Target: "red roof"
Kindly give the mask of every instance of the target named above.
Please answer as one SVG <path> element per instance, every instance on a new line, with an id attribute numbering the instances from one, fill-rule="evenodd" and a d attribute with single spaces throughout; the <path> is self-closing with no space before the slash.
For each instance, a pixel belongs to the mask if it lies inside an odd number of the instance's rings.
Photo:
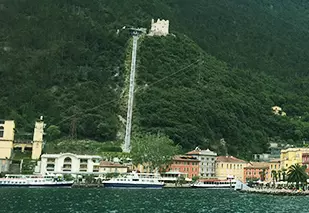
<path id="1" fill-rule="evenodd" d="M 201 154 L 200 153 L 200 151 L 194 150 L 192 151 L 191 151 L 185 154 L 192 155 L 196 154 L 195 155 Z"/>
<path id="2" fill-rule="evenodd" d="M 114 167 L 119 168 L 126 168 L 128 167 L 121 164 L 111 162 L 107 161 L 101 161 L 100 163 L 100 167 L 112 167 L 116 168 Z"/>
<path id="3" fill-rule="evenodd" d="M 268 169 L 269 167 L 269 163 L 265 162 L 249 162 L 251 163 L 247 166 L 243 168 L 247 169 Z"/>
<path id="4" fill-rule="evenodd" d="M 239 163 L 248 163 L 245 161 L 232 156 L 218 156 L 217 158 L 217 162 L 224 162 Z"/>
<path id="5" fill-rule="evenodd" d="M 280 163 L 281 162 L 280 158 L 276 158 L 278 159 L 273 159 L 269 161 L 272 163 Z"/>
<path id="6" fill-rule="evenodd" d="M 194 157 L 190 156 L 186 156 L 178 155 L 176 156 L 174 156 L 173 160 L 176 161 L 186 161 L 195 162 L 199 162 L 199 160 Z"/>

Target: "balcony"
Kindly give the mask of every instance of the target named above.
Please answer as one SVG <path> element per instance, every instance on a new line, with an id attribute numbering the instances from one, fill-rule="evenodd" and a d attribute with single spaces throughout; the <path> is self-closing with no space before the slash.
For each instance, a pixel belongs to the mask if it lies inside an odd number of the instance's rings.
<path id="1" fill-rule="evenodd" d="M 62 164 L 65 165 L 71 165 L 72 163 L 73 162 L 69 162 L 67 161 L 66 163 L 66 161 Z"/>
<path id="2" fill-rule="evenodd" d="M 88 159 L 80 159 L 80 164 L 88 164 Z"/>
<path id="3" fill-rule="evenodd" d="M 61 169 L 64 171 L 71 171 L 71 166 L 67 167 L 69 166 L 66 166 Z"/>
<path id="4" fill-rule="evenodd" d="M 49 171 L 54 171 L 54 167 L 46 167 L 46 170 Z"/>

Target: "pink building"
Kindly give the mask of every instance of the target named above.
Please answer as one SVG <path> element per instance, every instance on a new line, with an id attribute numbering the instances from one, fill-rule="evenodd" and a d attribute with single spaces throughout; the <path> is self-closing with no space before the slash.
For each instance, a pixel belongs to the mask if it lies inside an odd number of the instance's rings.
<path id="1" fill-rule="evenodd" d="M 190 156 L 184 156 L 178 155 L 173 158 L 173 161 L 166 171 L 166 172 L 171 171 L 177 172 L 186 173 L 188 178 L 192 179 L 192 177 L 200 175 L 199 174 L 199 162 L 201 162 L 194 157 Z"/>

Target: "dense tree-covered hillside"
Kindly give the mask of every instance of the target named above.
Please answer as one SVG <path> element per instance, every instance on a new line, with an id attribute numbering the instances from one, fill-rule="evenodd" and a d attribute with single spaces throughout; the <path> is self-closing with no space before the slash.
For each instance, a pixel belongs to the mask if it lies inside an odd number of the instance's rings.
<path id="1" fill-rule="evenodd" d="M 219 143 L 220 139 L 224 138 L 229 153 L 240 155 L 246 153 L 246 158 L 253 153 L 261 152 L 267 148 L 268 138 L 279 136 L 286 139 L 295 139 L 294 128 L 288 119 L 273 115 L 270 108 L 276 104 L 272 98 L 280 94 L 276 86 L 281 83 L 273 78 L 266 75 L 250 71 L 230 68 L 227 64 L 205 53 L 188 38 L 176 35 L 165 38 L 148 37 L 144 39 L 140 53 L 141 57 L 137 80 L 139 87 L 136 93 L 137 99 L 136 103 L 137 113 L 136 126 L 140 127 L 143 131 L 162 132 L 170 136 L 174 141 L 179 143 L 185 148 L 191 148 L 195 145 L 210 146 L 221 154 L 225 154 L 225 147 Z"/>
<path id="2" fill-rule="evenodd" d="M 307 11 L 309 3 L 295 0 L 284 1 L 270 0 L 255 1 L 251 0 L 204 0 L 196 1 L 174 0 L 128 0 L 124 2 L 117 0 L 95 0 L 91 1 L 73 0 L 66 1 L 58 0 L 1 0 L 0 8 L 0 117 L 15 119 L 19 129 L 31 130 L 34 119 L 41 115 L 45 116 L 47 123 L 59 126 L 62 135 L 106 141 L 122 139 L 116 134 L 123 131 L 123 125 L 118 116 L 126 116 L 122 105 L 125 101 L 126 82 L 130 34 L 125 30 L 121 30 L 123 26 L 149 27 L 151 18 L 164 18 L 170 20 L 172 33 L 176 35 L 165 38 L 144 38 L 140 45 L 137 78 L 138 86 L 134 119 L 134 131 L 163 132 L 186 149 L 192 149 L 195 145 L 210 146 L 223 154 L 226 148 L 229 153 L 250 156 L 252 152 L 265 152 L 269 139 L 297 143 L 309 137 L 308 125 L 309 117 L 309 82 L 308 78 L 309 52 L 309 22 Z M 284 118 L 272 115 L 270 108 L 274 105 L 280 105 L 288 116 Z M 218 141 L 222 138 L 226 139 L 226 147 Z M 118 28 L 120 33 L 116 34 Z"/>

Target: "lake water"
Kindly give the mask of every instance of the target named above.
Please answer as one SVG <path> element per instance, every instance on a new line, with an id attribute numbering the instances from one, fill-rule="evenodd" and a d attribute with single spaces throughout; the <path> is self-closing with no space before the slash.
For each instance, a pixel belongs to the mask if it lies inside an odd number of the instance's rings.
<path id="1" fill-rule="evenodd" d="M 105 189 L 101 188 L 95 189 L 40 189 L 14 188 L 10 189 L 6 188 L 0 188 L 0 213 L 42 213 L 46 212 L 59 213 L 63 212 L 68 213 L 133 213 L 141 212 L 160 213 L 166 213 L 171 212 L 176 213 L 198 213 L 202 212 L 209 213 L 213 212 L 220 213 L 228 213 L 235 212 L 240 213 L 247 212 L 253 213 L 257 212 L 270 213 L 274 213 L 285 212 L 290 213 L 295 212 L 300 213 L 309 212 L 309 197 L 278 196 L 251 194 L 246 194 L 230 190 L 198 189 L 164 189 L 160 190 L 156 189 L 149 190 L 135 189 Z"/>

